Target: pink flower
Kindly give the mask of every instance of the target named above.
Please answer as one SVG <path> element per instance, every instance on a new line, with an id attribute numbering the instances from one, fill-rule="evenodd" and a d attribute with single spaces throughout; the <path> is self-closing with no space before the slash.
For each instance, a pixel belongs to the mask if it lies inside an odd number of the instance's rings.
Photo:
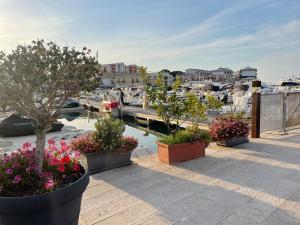
<path id="1" fill-rule="evenodd" d="M 2 162 L 5 164 L 7 164 L 10 160 L 10 158 L 9 157 L 5 157 Z"/>
<path id="2" fill-rule="evenodd" d="M 10 169 L 6 169 L 5 173 L 11 175 L 13 172 L 13 170 L 9 168 Z"/>
<path id="3" fill-rule="evenodd" d="M 73 151 L 72 156 L 73 158 L 78 159 L 79 158 L 81 153 L 79 152 L 81 151 Z"/>
<path id="4" fill-rule="evenodd" d="M 49 139 L 51 140 L 48 140 L 48 144 L 51 145 L 55 145 L 55 141 L 53 139 Z"/>
<path id="5" fill-rule="evenodd" d="M 16 175 L 14 178 L 14 180 L 12 182 L 16 184 L 18 184 L 22 179 L 21 175 Z"/>
<path id="6" fill-rule="evenodd" d="M 56 158 L 51 158 L 49 161 L 49 165 L 53 165 L 51 166 L 58 165 L 59 164 L 59 160 Z"/>
<path id="7" fill-rule="evenodd" d="M 44 183 L 44 187 L 46 190 L 50 190 L 54 188 L 55 184 L 56 183 L 52 180 L 54 179 L 49 179 Z"/>
<path id="8" fill-rule="evenodd" d="M 65 146 L 66 144 L 65 140 L 62 139 L 60 142 L 61 147 L 62 146 Z"/>
<path id="9" fill-rule="evenodd" d="M 24 149 L 26 149 L 31 147 L 31 143 L 29 142 L 25 143 L 24 143 L 22 147 Z"/>

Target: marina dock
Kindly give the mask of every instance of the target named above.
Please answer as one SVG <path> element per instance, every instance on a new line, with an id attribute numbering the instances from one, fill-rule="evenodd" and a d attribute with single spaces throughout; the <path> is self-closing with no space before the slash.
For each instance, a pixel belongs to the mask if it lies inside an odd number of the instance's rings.
<path id="1" fill-rule="evenodd" d="M 143 109 L 142 107 L 134 106 L 122 106 L 120 110 L 121 115 L 124 117 L 124 116 L 128 116 L 133 118 L 139 123 L 146 124 L 146 125 L 152 122 L 162 122 L 163 120 L 158 116 L 154 110 L 155 109 L 148 108 L 150 109 Z M 88 103 L 85 99 L 80 99 L 81 104 L 83 104 L 85 108 L 89 109 L 89 110 L 101 112 L 103 109 L 100 102 L 92 101 L 90 99 Z M 181 127 L 185 128 L 193 123 L 189 121 L 184 120 L 186 121 L 180 121 Z M 199 127 L 204 130 L 208 130 L 208 122 L 201 122 L 203 123 L 199 123 Z M 173 125 L 176 122 L 172 122 Z"/>

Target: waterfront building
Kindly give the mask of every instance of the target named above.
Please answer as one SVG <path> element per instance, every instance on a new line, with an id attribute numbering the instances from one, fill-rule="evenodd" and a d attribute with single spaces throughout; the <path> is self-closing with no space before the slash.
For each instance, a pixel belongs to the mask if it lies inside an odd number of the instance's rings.
<path id="1" fill-rule="evenodd" d="M 256 79 L 257 79 L 257 70 L 256 68 L 246 67 L 244 68 L 243 68 L 235 72 L 234 75 L 235 80 L 250 81 Z"/>
<path id="2" fill-rule="evenodd" d="M 162 75 L 164 80 L 167 85 L 171 85 L 173 83 L 174 79 L 174 78 L 170 73 L 166 72 L 160 72 Z M 151 83 L 154 83 L 158 76 L 158 73 L 156 72 L 151 72 L 153 73 L 149 73 L 151 81 L 153 82 Z"/>
<path id="3" fill-rule="evenodd" d="M 232 83 L 234 79 L 233 78 L 233 74 L 234 74 L 233 70 L 232 70 L 228 68 L 224 68 L 220 67 L 220 68 L 211 71 L 212 76 L 215 81 L 224 82 L 228 82 Z"/>
<path id="4" fill-rule="evenodd" d="M 104 64 L 103 67 L 103 72 L 101 77 L 101 81 L 100 85 L 106 87 L 138 87 L 142 85 L 143 84 L 142 79 L 140 72 L 139 72 L 141 67 L 134 64 L 128 65 L 124 63 L 114 63 L 110 64 Z"/>
<path id="5" fill-rule="evenodd" d="M 105 64 L 103 65 L 104 73 L 111 74 L 139 74 L 140 67 L 134 64 L 129 65 L 125 65 L 125 63 L 113 63 L 111 64 Z"/>
<path id="6" fill-rule="evenodd" d="M 184 78 L 185 81 L 190 81 L 188 82 L 195 81 L 203 81 L 208 80 L 220 82 L 233 82 L 233 72 L 231 69 L 227 68 L 219 68 L 215 70 L 206 70 L 196 69 L 190 68 L 185 71 Z"/>

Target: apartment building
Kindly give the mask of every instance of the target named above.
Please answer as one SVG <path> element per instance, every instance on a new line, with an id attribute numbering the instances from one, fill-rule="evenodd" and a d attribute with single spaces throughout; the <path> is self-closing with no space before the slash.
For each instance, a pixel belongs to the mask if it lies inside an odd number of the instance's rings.
<path id="1" fill-rule="evenodd" d="M 167 85 L 171 85 L 173 83 L 174 79 L 174 77 L 170 74 L 166 72 L 160 72 L 160 73 L 163 77 L 164 80 Z M 159 74 L 158 72 L 151 72 L 153 73 L 149 73 L 151 81 L 152 81 L 153 84 L 157 78 Z"/>
<path id="2" fill-rule="evenodd" d="M 233 70 L 232 70 L 228 68 L 224 68 L 220 67 L 220 68 L 211 71 L 212 77 L 213 77 L 215 81 L 224 82 L 232 82 L 234 81 L 233 77 L 234 73 Z"/>
<path id="3" fill-rule="evenodd" d="M 233 72 L 231 69 L 227 68 L 219 68 L 215 70 L 203 70 L 190 68 L 185 71 L 184 78 L 187 81 L 202 81 L 209 80 L 221 82 L 233 82 Z"/>
<path id="4" fill-rule="evenodd" d="M 111 64 L 105 64 L 103 65 L 104 73 L 111 74 L 139 74 L 139 69 L 142 68 L 134 64 L 129 65 L 125 65 L 125 63 L 113 63 Z"/>

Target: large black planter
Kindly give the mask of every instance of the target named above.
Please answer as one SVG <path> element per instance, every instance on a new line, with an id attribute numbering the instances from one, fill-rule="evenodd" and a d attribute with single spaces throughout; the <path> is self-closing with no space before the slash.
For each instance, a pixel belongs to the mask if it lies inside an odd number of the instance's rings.
<path id="1" fill-rule="evenodd" d="M 85 155 L 87 160 L 88 169 L 90 173 L 91 174 L 92 174 L 106 170 L 130 165 L 132 164 L 132 161 L 130 160 L 131 156 L 131 152 L 97 152 L 95 153 L 90 153 Z"/>
<path id="2" fill-rule="evenodd" d="M 82 194 L 85 190 L 89 182 L 89 175 L 87 171 L 83 177 L 68 186 L 49 193 L 47 193 L 35 196 L 23 197 L 0 197 L 0 225 L 78 225 Z"/>
<path id="3" fill-rule="evenodd" d="M 241 136 L 243 137 L 234 137 L 232 138 L 219 141 L 217 141 L 217 145 L 228 147 L 229 147 L 245 143 L 249 142 L 249 139 L 247 137 Z"/>

